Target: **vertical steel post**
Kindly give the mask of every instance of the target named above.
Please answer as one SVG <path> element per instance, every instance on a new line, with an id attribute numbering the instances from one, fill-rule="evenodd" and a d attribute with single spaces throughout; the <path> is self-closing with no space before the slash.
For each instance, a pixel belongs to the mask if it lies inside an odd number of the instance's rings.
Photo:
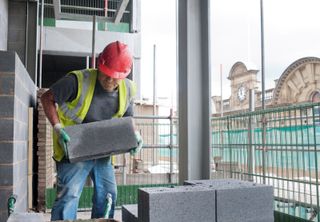
<path id="1" fill-rule="evenodd" d="M 156 114 L 156 96 L 157 98 L 156 91 L 156 46 L 154 43 L 153 48 L 153 115 L 155 118 Z M 153 119 L 153 138 L 152 136 L 153 145 L 155 145 L 156 141 L 156 128 L 155 124 L 156 122 L 154 117 Z M 153 148 L 153 153 L 152 151 L 153 159 L 153 165 L 157 164 L 156 163 L 155 157 L 156 155 L 156 148 Z"/>
<path id="2" fill-rule="evenodd" d="M 319 178 L 318 174 L 319 170 L 318 165 L 318 153 L 317 138 L 317 134 L 315 114 L 315 109 L 317 109 L 320 107 L 318 106 L 313 105 L 312 108 L 312 113 L 313 131 L 314 137 L 313 135 L 314 140 L 314 144 L 315 166 L 316 187 L 316 202 L 317 208 L 315 213 L 318 213 L 317 217 L 317 221 L 320 222 L 320 213 L 319 215 L 320 209 L 320 202 L 319 197 L 320 199 L 319 182 Z M 319 120 L 319 115 L 317 120 L 318 122 Z M 310 176 L 311 178 L 311 175 Z"/>
<path id="3" fill-rule="evenodd" d="M 260 0 L 260 12 L 261 36 L 261 83 L 262 93 L 261 91 L 262 97 L 261 96 L 262 105 L 262 110 L 266 109 L 265 108 L 265 66 L 264 47 L 264 27 L 263 8 L 263 0 Z M 264 112 L 262 115 L 262 158 L 263 182 L 265 185 L 266 167 L 265 161 L 266 159 L 266 125 L 267 123 L 266 118 Z"/>
<path id="4" fill-rule="evenodd" d="M 122 155 L 123 161 L 122 170 L 123 168 L 122 173 L 122 179 L 123 185 L 126 185 L 126 170 L 127 172 L 126 167 L 126 154 L 124 154 Z"/>
<path id="5" fill-rule="evenodd" d="M 172 183 L 173 169 L 173 110 L 171 107 L 170 112 L 170 118 L 169 116 L 170 120 L 170 143 L 169 147 L 170 151 L 170 168 L 169 183 Z"/>
<path id="6" fill-rule="evenodd" d="M 230 129 L 230 119 L 231 118 L 227 117 L 227 134 L 228 140 L 227 138 L 228 142 L 229 154 L 229 165 L 230 169 L 229 174 L 230 172 L 229 178 L 232 178 L 232 154 L 233 148 L 230 143 L 231 143 L 230 132 L 231 134 Z"/>
<path id="7" fill-rule="evenodd" d="M 248 177 L 249 181 L 253 181 L 254 165 L 254 147 L 252 143 L 253 143 L 254 137 L 254 120 L 252 116 L 253 115 L 249 115 L 248 132 L 249 145 L 248 148 Z M 249 92 L 249 108 L 250 112 L 253 112 L 255 109 L 255 91 L 254 89 L 250 89 Z"/>
<path id="8" fill-rule="evenodd" d="M 28 40 L 29 24 L 29 1 L 26 1 L 26 15 L 25 28 L 26 26 L 25 33 L 25 47 L 24 60 L 24 64 L 27 69 L 28 67 L 28 44 L 29 46 Z"/>
<path id="9" fill-rule="evenodd" d="M 223 111 L 224 113 L 223 100 L 223 80 L 222 73 L 223 75 L 222 70 L 222 64 L 220 64 L 220 82 L 221 94 L 220 92 L 221 96 L 221 105 L 220 109 L 221 116 L 222 118 L 224 114 Z"/>
<path id="10" fill-rule="evenodd" d="M 96 15 L 93 15 L 93 21 L 92 36 L 92 59 L 91 68 L 96 68 L 96 64 L 95 49 L 95 43 L 96 27 Z"/>
<path id="11" fill-rule="evenodd" d="M 210 85 L 211 81 L 210 34 L 210 0 L 178 0 L 178 53 L 179 105 L 179 183 L 183 183 L 186 179 L 210 179 L 211 153 L 211 131 L 210 127 L 211 111 L 211 89 Z"/>
<path id="12" fill-rule="evenodd" d="M 42 0 L 41 3 L 41 17 L 40 34 L 40 41 L 39 64 L 39 84 L 37 81 L 37 76 L 35 76 L 35 85 L 40 87 L 39 88 L 43 87 L 42 86 L 42 71 L 43 49 L 43 28 L 44 12 L 44 0 Z"/>
<path id="13" fill-rule="evenodd" d="M 86 56 L 86 69 L 89 69 L 90 67 L 90 56 Z"/>

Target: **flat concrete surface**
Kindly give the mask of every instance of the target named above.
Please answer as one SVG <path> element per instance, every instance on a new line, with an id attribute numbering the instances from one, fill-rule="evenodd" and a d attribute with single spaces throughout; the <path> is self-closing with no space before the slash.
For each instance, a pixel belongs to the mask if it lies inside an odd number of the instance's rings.
<path id="1" fill-rule="evenodd" d="M 133 124 L 133 119 L 130 117 L 125 117 L 123 118 L 116 118 L 108 120 L 76 125 L 67 127 L 65 129 L 71 139 L 68 145 L 68 156 L 70 162 L 74 162 L 102 158 L 111 155 L 129 152 L 131 148 L 137 147 L 137 141 L 135 135 Z"/>
<path id="2" fill-rule="evenodd" d="M 89 210 L 87 211 L 82 211 L 77 213 L 77 219 L 90 219 L 91 215 L 91 211 Z M 121 208 L 117 208 L 115 211 L 114 218 L 115 220 L 122 221 L 122 215 Z M 51 217 L 51 213 L 49 212 L 43 214 L 44 217 L 46 222 L 49 222 Z"/>
<path id="3" fill-rule="evenodd" d="M 29 212 L 31 213 L 15 213 L 11 214 L 7 221 L 8 222 L 41 222 L 45 222 L 45 218 L 43 214 L 41 213 L 33 213 Z"/>

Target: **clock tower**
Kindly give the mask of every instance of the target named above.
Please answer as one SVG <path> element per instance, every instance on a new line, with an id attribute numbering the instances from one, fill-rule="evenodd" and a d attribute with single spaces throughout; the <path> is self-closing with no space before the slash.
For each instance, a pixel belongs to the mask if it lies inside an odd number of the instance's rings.
<path id="1" fill-rule="evenodd" d="M 258 69 L 253 66 L 254 65 L 246 66 L 244 63 L 240 62 L 236 62 L 232 67 L 229 74 L 228 78 L 231 82 L 231 89 L 230 106 L 235 108 L 234 109 L 236 110 L 241 109 L 245 109 L 249 108 L 249 93 L 250 89 L 256 89 L 258 85 L 257 76 Z"/>

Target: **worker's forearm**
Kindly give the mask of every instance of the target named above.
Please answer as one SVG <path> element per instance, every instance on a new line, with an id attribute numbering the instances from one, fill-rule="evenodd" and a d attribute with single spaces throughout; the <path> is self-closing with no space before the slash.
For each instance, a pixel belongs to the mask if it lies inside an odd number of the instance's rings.
<path id="1" fill-rule="evenodd" d="M 52 125 L 53 126 L 58 123 L 60 122 L 59 119 L 57 112 L 55 103 L 54 98 L 54 96 L 51 90 L 46 91 L 41 97 L 41 101 L 43 106 L 44 111 L 49 121 Z"/>

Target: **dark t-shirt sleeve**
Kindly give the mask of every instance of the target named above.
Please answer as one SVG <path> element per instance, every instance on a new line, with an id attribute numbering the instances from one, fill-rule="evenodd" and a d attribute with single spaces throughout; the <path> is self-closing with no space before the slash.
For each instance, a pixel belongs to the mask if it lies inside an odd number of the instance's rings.
<path id="1" fill-rule="evenodd" d="M 133 111 L 133 102 L 130 102 L 130 104 L 127 109 L 124 115 L 123 114 L 124 117 L 129 116 L 133 116 L 134 112 Z"/>
<path id="2" fill-rule="evenodd" d="M 74 100 L 76 98 L 78 89 L 78 83 L 77 78 L 75 75 L 71 74 L 65 76 L 52 85 L 50 88 L 52 91 L 54 95 L 54 99 L 55 101 L 58 105 L 62 105 L 65 102 L 70 102 Z"/>

